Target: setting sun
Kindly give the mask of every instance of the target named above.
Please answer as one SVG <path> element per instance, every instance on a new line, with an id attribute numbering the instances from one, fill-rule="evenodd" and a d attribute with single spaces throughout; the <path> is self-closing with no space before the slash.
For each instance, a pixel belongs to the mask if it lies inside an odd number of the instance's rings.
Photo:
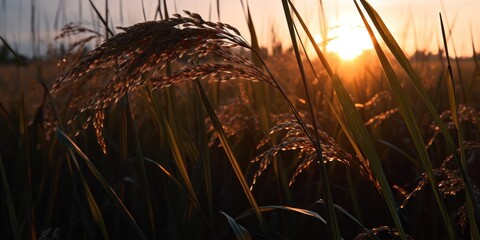
<path id="1" fill-rule="evenodd" d="M 353 60 L 367 50 L 372 49 L 372 44 L 369 36 L 365 28 L 361 26 L 356 26 L 352 25 L 342 24 L 330 29 L 329 34 L 329 39 L 326 46 L 328 51 L 337 54 L 341 59 L 346 60 Z"/>

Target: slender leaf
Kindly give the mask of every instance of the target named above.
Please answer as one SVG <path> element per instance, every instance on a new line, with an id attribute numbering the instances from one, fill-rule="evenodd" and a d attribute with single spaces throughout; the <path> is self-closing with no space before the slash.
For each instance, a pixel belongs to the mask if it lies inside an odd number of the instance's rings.
<path id="1" fill-rule="evenodd" d="M 460 152 L 461 163 L 466 162 L 465 151 L 463 141 L 463 131 L 462 126 L 459 121 L 457 107 L 457 103 L 456 99 L 454 79 L 451 65 L 450 60 L 448 48 L 444 26 L 441 14 L 439 14 L 444 45 L 446 54 L 447 61 L 447 65 L 446 78 L 448 95 L 449 99 L 449 103 L 453 121 L 457 130 L 457 135 Z M 470 232 L 472 239 L 480 239 L 480 234 L 475 214 L 479 210 L 477 205 L 473 205 L 477 202 L 476 201 L 474 196 L 470 196 L 470 192 L 466 191 L 467 203 L 467 214 L 469 221 L 470 228 Z M 473 198 L 474 203 L 470 200 Z"/>
<path id="2" fill-rule="evenodd" d="M 354 150 L 362 161 L 362 162 L 366 162 L 361 151 L 352 134 L 350 130 L 341 116 L 343 115 L 341 111 L 337 110 L 330 98 L 326 97 L 325 98 L 334 115 L 348 139 Z M 310 42 L 316 42 L 312 34 L 311 34 L 301 16 L 293 4 L 290 2 L 291 7 L 294 13 L 301 25 L 307 35 Z M 317 44 L 313 44 L 315 51 L 317 55 L 320 59 L 323 65 L 329 76 L 333 75 L 333 72 L 325 57 L 319 48 Z M 319 87 L 323 96 L 327 96 L 327 94 L 321 83 Z M 315 72 L 315 69 L 311 61 L 309 61 L 312 71 Z M 319 80 L 318 74 L 315 73 L 316 78 Z"/>
<path id="3" fill-rule="evenodd" d="M 152 200 L 152 196 L 150 193 L 150 185 L 147 174 L 145 166 L 144 159 L 140 142 L 137 131 L 135 127 L 134 121 L 132 115 L 129 98 L 127 94 L 124 99 L 125 115 L 127 119 L 126 123 L 131 130 L 135 143 L 135 148 L 137 156 L 141 171 L 142 183 L 143 181 L 142 187 L 142 191 L 144 195 L 147 206 L 147 210 L 149 218 L 151 230 L 154 238 L 155 238 L 155 220 Z"/>
<path id="4" fill-rule="evenodd" d="M 80 176 L 82 185 L 84 189 L 84 190 L 91 213 L 95 222 L 96 222 L 100 229 L 103 238 L 105 239 L 109 239 L 104 219 L 99 207 L 96 201 L 84 176 L 78 163 L 78 162 L 73 154 L 72 155 L 72 159 L 78 172 Z"/>
<path id="5" fill-rule="evenodd" d="M 340 206 L 336 204 L 334 204 L 334 206 L 337 210 L 345 215 L 353 221 L 360 227 L 364 230 L 368 230 L 363 224 L 346 210 Z M 323 199 L 319 199 L 314 203 L 325 204 L 325 201 Z"/>
<path id="6" fill-rule="evenodd" d="M 181 152 L 179 145 L 178 135 L 174 133 L 166 117 L 165 111 L 158 105 L 157 100 L 149 89 L 148 91 L 149 97 L 154 106 L 156 110 L 156 118 L 159 122 L 163 129 L 165 134 L 166 134 L 173 157 L 181 176 L 185 186 L 188 192 L 190 197 L 195 201 L 195 206 L 201 206 L 195 192 L 189 176 L 186 164 Z"/>
<path id="7" fill-rule="evenodd" d="M 1 154 L 0 155 L 0 174 L 2 185 L 3 193 L 3 197 L 5 200 L 6 208 L 8 216 L 9 223 L 12 233 L 12 235 L 13 239 L 17 240 L 21 240 L 20 229 L 18 223 L 14 205 L 13 203 L 9 185 L 3 161 Z"/>
<path id="8" fill-rule="evenodd" d="M 396 203 L 388 181 L 382 168 L 380 160 L 372 140 L 363 122 L 359 113 L 340 79 L 337 75 L 333 75 L 332 81 L 340 103 L 342 106 L 345 116 L 345 118 L 356 140 L 369 162 L 373 172 L 379 184 L 382 195 L 395 225 L 400 233 L 402 240 L 406 240 L 406 236 L 398 213 Z"/>
<path id="9" fill-rule="evenodd" d="M 109 36 L 112 36 L 116 34 L 109 28 L 108 19 L 108 7 L 106 8 L 107 14 L 104 19 L 95 5 L 92 1 L 93 0 L 89 0 L 90 5 L 91 5 L 95 12 L 98 18 L 100 19 L 104 26 L 106 31 L 106 36 L 104 37 L 109 38 Z"/>
<path id="10" fill-rule="evenodd" d="M 242 188 L 250 204 L 253 208 L 256 216 L 260 223 L 267 238 L 269 237 L 268 228 L 264 219 L 261 213 L 258 205 L 254 197 L 249 188 L 248 184 L 232 149 L 229 143 L 222 126 L 202 86 L 198 78 L 195 82 L 205 108 L 210 119 L 215 129 L 217 135 L 220 141 L 229 161 Z"/>
<path id="11" fill-rule="evenodd" d="M 403 229 L 397 209 L 396 203 L 382 167 L 381 163 L 371 138 L 358 111 L 338 75 L 334 74 L 329 64 L 310 33 L 306 25 L 302 24 L 302 26 L 307 34 L 319 58 L 331 80 L 336 93 L 343 110 L 343 114 L 350 132 L 361 150 L 369 162 L 374 175 L 379 184 L 381 192 L 391 216 L 393 218 L 395 225 L 401 234 L 402 240 L 406 240 L 406 235 Z M 299 20 L 302 17 L 295 11 Z M 289 1 L 293 10 L 294 8 L 293 4 Z"/>
<path id="12" fill-rule="evenodd" d="M 224 212 L 222 211 L 219 212 L 226 217 L 230 226 L 232 229 L 237 239 L 238 240 L 247 240 L 252 239 L 247 229 L 246 229 L 241 225 L 236 222 L 236 220 Z"/>
<path id="13" fill-rule="evenodd" d="M 308 87 L 304 69 L 301 58 L 297 42 L 297 38 L 294 29 L 294 25 L 292 17 L 290 13 L 288 1 L 286 0 L 282 0 L 282 3 L 288 26 L 297 62 L 303 83 L 304 88 L 307 100 L 307 104 L 312 122 L 315 138 L 312 143 L 315 147 L 317 158 L 317 160 L 320 164 L 322 173 L 324 190 L 324 196 L 327 202 L 326 206 L 326 210 L 328 214 L 329 228 L 329 236 L 333 239 L 340 239 L 341 237 L 338 221 L 336 215 L 333 204 L 333 198 L 326 168 L 325 164 L 322 158 L 322 151 L 320 142 L 320 138 L 318 134 L 317 119 L 316 121 L 315 113 L 313 107 L 313 103 L 310 96 L 309 87 Z"/>
<path id="14" fill-rule="evenodd" d="M 86 164 L 86 165 L 90 171 L 110 197 L 117 205 L 120 209 L 136 232 L 139 238 L 146 240 L 146 238 L 143 232 L 138 225 L 133 217 L 115 192 L 101 174 L 96 168 L 90 160 L 76 144 L 60 129 L 57 129 L 57 136 L 60 142 L 71 151 L 77 153 Z"/>
<path id="15" fill-rule="evenodd" d="M 465 187 L 467 200 L 467 205 L 473 205 L 474 209 L 478 209 L 478 204 L 475 199 L 472 186 L 470 182 L 466 168 L 466 161 L 459 156 L 452 136 L 448 130 L 444 122 L 440 118 L 440 116 L 429 98 L 424 87 L 422 85 L 420 78 L 412 66 L 410 62 L 386 26 L 382 19 L 369 3 L 364 0 L 360 0 L 369 17 L 391 52 L 406 73 L 409 79 L 419 94 L 423 102 L 427 107 L 439 128 L 447 144 L 447 146 L 459 168 L 462 179 Z M 469 209 L 469 211 L 474 211 L 473 209 Z"/>
<path id="16" fill-rule="evenodd" d="M 317 213 L 313 211 L 305 209 L 298 208 L 286 206 L 274 205 L 269 205 L 267 206 L 260 206 L 259 209 L 262 212 L 267 212 L 275 210 L 284 210 L 302 214 L 306 216 L 312 217 L 315 218 L 325 224 L 327 224 L 327 221 L 321 216 Z M 235 219 L 239 220 L 247 217 L 252 214 L 252 210 L 247 210 L 236 217 Z"/>
<path id="17" fill-rule="evenodd" d="M 357 3 L 355 2 L 357 9 L 360 14 L 369 33 L 373 44 L 381 63 L 383 69 L 392 90 L 400 112 L 404 120 L 418 154 L 423 167 L 432 189 L 447 230 L 450 239 L 455 239 L 454 226 L 451 220 L 447 209 L 438 188 L 438 184 L 433 171 L 433 166 L 426 150 L 421 131 L 418 125 L 411 107 L 411 103 L 409 102 L 398 78 L 388 60 L 387 57 L 381 48 L 366 18 Z"/>

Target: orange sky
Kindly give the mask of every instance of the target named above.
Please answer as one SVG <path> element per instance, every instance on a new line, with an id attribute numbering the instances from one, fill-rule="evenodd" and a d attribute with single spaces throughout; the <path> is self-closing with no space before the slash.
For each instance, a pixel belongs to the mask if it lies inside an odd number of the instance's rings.
<path id="1" fill-rule="evenodd" d="M 437 51 L 440 36 L 438 14 L 442 11 L 452 29 L 453 40 L 458 54 L 463 56 L 472 54 L 472 43 L 471 36 L 472 32 L 476 48 L 480 50 L 480 0 L 443 0 L 443 5 L 441 0 L 371 0 L 370 2 L 383 18 L 401 46 L 409 53 L 417 49 L 426 49 L 433 52 Z M 35 12 L 35 27 L 39 41 L 38 46 L 43 45 L 50 41 L 61 26 L 67 23 L 81 20 L 91 22 L 92 11 L 88 1 L 76 0 L 42 0 L 36 1 Z M 0 2 L 0 34 L 15 45 L 21 52 L 30 53 L 32 48 L 31 43 L 31 28 L 30 24 L 31 12 L 30 0 L 18 0 L 14 1 L 4 0 Z M 261 45 L 269 45 L 272 41 L 272 27 L 279 38 L 287 45 L 289 41 L 281 0 L 250 0 L 249 3 Z M 360 19 L 353 2 L 346 0 L 323 0 L 328 26 L 331 28 L 340 24 L 361 25 Z M 120 13 L 120 2 L 123 6 L 123 25 L 130 25 L 137 22 L 143 21 L 142 0 L 109 0 L 109 5 L 112 21 L 115 26 L 121 25 Z M 240 0 L 220 0 L 220 19 L 237 27 L 248 40 L 249 35 L 241 5 Z M 171 13 L 185 9 L 199 13 L 208 20 L 211 5 L 211 15 L 213 20 L 217 22 L 216 5 L 216 0 L 166 0 Z M 319 26 L 319 0 L 295 0 L 295 4 L 309 25 L 312 32 L 318 32 Z M 152 20 L 158 0 L 144 0 L 147 20 Z M 101 12 L 104 8 L 105 0 L 93 0 Z"/>

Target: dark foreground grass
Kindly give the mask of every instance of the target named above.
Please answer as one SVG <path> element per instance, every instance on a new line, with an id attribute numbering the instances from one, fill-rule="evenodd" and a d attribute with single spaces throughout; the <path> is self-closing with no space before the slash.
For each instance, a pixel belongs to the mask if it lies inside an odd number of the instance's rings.
<path id="1" fill-rule="evenodd" d="M 362 0 L 358 6 L 375 44 L 376 54 L 363 56 L 356 60 L 356 72 L 331 70 L 353 67 L 326 55 L 317 47 L 317 60 L 304 54 L 298 32 L 310 34 L 292 3 L 283 1 L 294 48 L 272 54 L 260 54 L 248 5 L 245 10 L 252 37 L 252 44 L 245 40 L 235 28 L 226 24 L 206 21 L 197 14 L 187 12 L 162 21 L 146 22 L 121 29 L 120 33 L 108 37 L 86 56 L 80 54 L 85 43 L 103 35 L 71 24 L 64 29 L 65 36 L 79 32 L 92 34 L 77 44 L 59 65 L 59 76 L 54 83 L 50 72 L 33 69 L 30 76 L 13 79 L 19 82 L 34 80 L 37 87 L 4 93 L 0 106 L 0 178 L 1 234 L 9 239 L 268 239 L 477 239 L 479 165 L 478 152 L 480 148 L 478 98 L 480 74 L 475 56 L 458 61 L 463 77 L 462 86 L 444 72 L 447 67 L 444 57 L 434 58 L 420 54 L 410 60 L 405 56 L 374 9 Z M 378 31 L 386 46 L 378 44 L 373 31 Z M 11 77 L 2 66 L 2 79 Z M 17 66 L 12 69 L 19 73 L 25 66 Z M 392 54 L 384 54 L 387 47 Z"/>

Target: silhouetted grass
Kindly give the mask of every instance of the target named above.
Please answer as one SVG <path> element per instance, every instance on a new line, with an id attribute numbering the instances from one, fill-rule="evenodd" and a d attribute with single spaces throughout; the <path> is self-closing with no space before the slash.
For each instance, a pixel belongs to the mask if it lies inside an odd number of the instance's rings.
<path id="1" fill-rule="evenodd" d="M 305 55 L 302 33 L 314 44 L 312 33 L 291 1 L 282 1 L 293 45 L 292 49 L 266 54 L 259 45 L 249 6 L 242 3 L 251 38 L 246 41 L 237 29 L 227 24 L 204 20 L 200 15 L 189 12 L 169 16 L 165 2 L 159 1 L 155 14 L 164 20 L 143 22 L 132 26 L 119 28 L 120 34 L 110 30 L 108 0 L 104 15 L 90 2 L 104 29 L 99 31 L 69 23 L 59 34 L 59 38 L 85 34 L 60 59 L 37 61 L 21 66 L 0 67 L 0 82 L 8 91 L 0 97 L 0 220 L 2 237 L 17 239 L 137 239 L 342 239 L 478 239 L 479 163 L 480 136 L 477 81 L 480 77 L 475 52 L 472 58 L 458 59 L 457 66 L 465 77 L 458 83 L 446 58 L 408 58 L 400 48 L 377 12 L 364 0 L 356 5 L 375 46 L 375 53 L 365 54 L 349 65 L 322 51 L 321 46 L 316 46 L 316 57 Z M 35 84 L 29 88 L 17 88 L 6 80 Z M 85 55 L 85 47 L 94 40 L 103 42 Z M 13 57 L 17 55 L 2 37 L 2 41 Z M 59 61 L 58 68 L 51 70 L 52 61 Z M 217 19 L 222 13 L 217 0 Z"/>

